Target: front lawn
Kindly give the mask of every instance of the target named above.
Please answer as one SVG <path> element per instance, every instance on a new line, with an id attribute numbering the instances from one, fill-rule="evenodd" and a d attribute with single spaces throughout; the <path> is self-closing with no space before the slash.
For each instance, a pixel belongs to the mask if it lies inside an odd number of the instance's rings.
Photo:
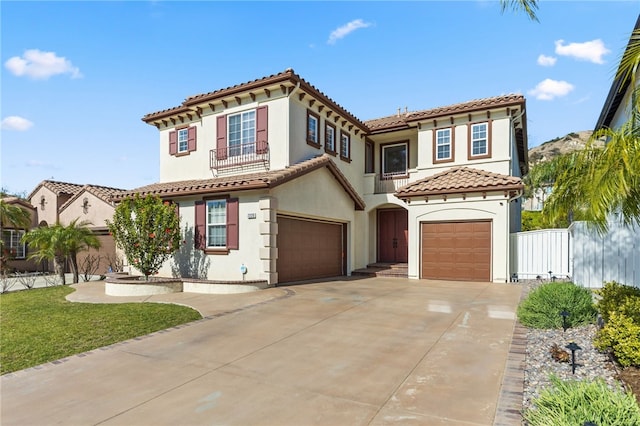
<path id="1" fill-rule="evenodd" d="M 0 295 L 0 374 L 5 374 L 76 354 L 202 318 L 197 311 L 187 307 L 169 304 L 151 303 L 98 304 L 80 303 L 72 303 L 65 300 L 65 296 L 75 290 L 66 286 L 52 287 L 4 294 Z"/>

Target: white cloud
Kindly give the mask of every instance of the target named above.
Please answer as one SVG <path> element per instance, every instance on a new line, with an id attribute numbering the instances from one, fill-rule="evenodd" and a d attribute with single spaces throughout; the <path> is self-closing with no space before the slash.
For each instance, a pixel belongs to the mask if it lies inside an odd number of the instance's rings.
<path id="1" fill-rule="evenodd" d="M 52 76 L 60 74 L 70 74 L 72 78 L 81 78 L 82 76 L 78 68 L 74 66 L 70 61 L 63 57 L 59 57 L 53 52 L 44 52 L 37 49 L 31 49 L 25 51 L 22 57 L 15 56 L 8 59 L 5 63 L 5 67 L 12 73 L 17 76 L 26 76 L 35 79 L 40 79 L 45 80 Z"/>
<path id="2" fill-rule="evenodd" d="M 339 40 L 345 37 L 349 34 L 358 29 L 362 28 L 366 28 L 372 25 L 371 23 L 365 22 L 361 19 L 356 19 L 332 31 L 327 42 L 329 44 L 335 44 Z"/>
<path id="3" fill-rule="evenodd" d="M 51 163 L 50 163 L 38 160 L 29 160 L 24 164 L 28 167 L 41 168 L 54 169 L 58 169 Z"/>
<path id="4" fill-rule="evenodd" d="M 581 43 L 570 43 L 565 45 L 564 39 L 555 41 L 555 53 L 559 55 L 574 57 L 575 59 L 588 61 L 599 64 L 604 64 L 602 57 L 611 52 L 604 45 L 604 43 L 599 38 L 594 40 Z"/>
<path id="5" fill-rule="evenodd" d="M 573 85 L 565 81 L 559 81 L 550 79 L 546 79 L 541 82 L 537 84 L 535 88 L 527 92 L 539 100 L 552 100 L 557 97 L 565 96 L 574 89 Z"/>
<path id="6" fill-rule="evenodd" d="M 16 116 L 9 116 L 2 119 L 0 125 L 0 129 L 5 130 L 25 131 L 34 126 L 32 122 L 22 117 Z"/>
<path id="7" fill-rule="evenodd" d="M 554 66 L 557 60 L 557 58 L 551 56 L 547 56 L 543 54 L 540 54 L 537 60 L 538 65 L 543 66 L 550 66 L 548 67 Z"/>

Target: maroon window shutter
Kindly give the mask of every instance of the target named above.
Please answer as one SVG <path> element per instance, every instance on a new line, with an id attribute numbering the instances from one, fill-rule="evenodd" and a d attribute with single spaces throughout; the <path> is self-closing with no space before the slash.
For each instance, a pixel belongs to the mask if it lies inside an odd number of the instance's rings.
<path id="1" fill-rule="evenodd" d="M 196 151 L 196 128 L 197 127 L 193 126 L 188 128 L 188 150 L 189 152 L 194 151 Z"/>
<path id="2" fill-rule="evenodd" d="M 177 131 L 174 130 L 169 133 L 169 154 L 172 155 L 176 155 L 177 153 Z"/>
<path id="3" fill-rule="evenodd" d="M 267 152 L 268 146 L 268 106 L 262 106 L 257 108 L 256 113 L 256 150 L 258 154 L 263 154 Z"/>
<path id="4" fill-rule="evenodd" d="M 227 214 L 227 226 L 226 230 L 227 234 L 227 248 L 237 250 L 239 247 L 239 199 L 228 199 L 227 202 L 226 212 Z"/>
<path id="5" fill-rule="evenodd" d="M 195 201 L 195 220 L 194 245 L 196 249 L 200 249 L 204 250 L 206 247 L 206 205 L 205 201 Z"/>
<path id="6" fill-rule="evenodd" d="M 217 152 L 216 156 L 218 160 L 222 160 L 227 158 L 227 126 L 226 115 L 222 115 L 217 117 L 217 142 L 216 144 Z"/>

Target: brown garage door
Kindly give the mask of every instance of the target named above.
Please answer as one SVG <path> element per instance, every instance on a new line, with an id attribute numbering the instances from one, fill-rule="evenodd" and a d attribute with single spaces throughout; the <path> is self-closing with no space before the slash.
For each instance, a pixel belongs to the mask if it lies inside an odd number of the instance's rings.
<path id="1" fill-rule="evenodd" d="M 470 221 L 468 222 L 422 223 L 421 227 L 422 241 L 421 277 L 429 279 L 491 281 L 491 221 Z"/>
<path id="2" fill-rule="evenodd" d="M 343 275 L 343 225 L 341 224 L 314 221 L 278 216 L 278 234 L 277 238 L 278 250 L 277 270 L 279 283 Z"/>

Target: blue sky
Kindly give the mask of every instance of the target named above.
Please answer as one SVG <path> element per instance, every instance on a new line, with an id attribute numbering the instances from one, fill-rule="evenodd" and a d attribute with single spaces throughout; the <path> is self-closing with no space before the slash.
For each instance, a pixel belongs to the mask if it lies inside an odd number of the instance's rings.
<path id="1" fill-rule="evenodd" d="M 602 108 L 622 52 L 640 11 L 640 1 L 593 1 L 541 2 L 538 15 L 540 22 L 530 21 L 524 13 L 501 12 L 498 1 L 350 2 L 171 2 L 167 1 L 77 2 L 0 1 L 1 27 L 1 165 L 0 186 L 13 192 L 29 192 L 43 179 L 95 184 L 128 189 L 159 181 L 159 141 L 157 129 L 140 121 L 144 114 L 179 105 L 187 96 L 211 91 L 270 75 L 291 68 L 361 120 L 394 114 L 398 108 L 420 110 L 509 93 L 521 93 L 527 97 L 529 147 L 574 131 L 592 129 Z"/>

